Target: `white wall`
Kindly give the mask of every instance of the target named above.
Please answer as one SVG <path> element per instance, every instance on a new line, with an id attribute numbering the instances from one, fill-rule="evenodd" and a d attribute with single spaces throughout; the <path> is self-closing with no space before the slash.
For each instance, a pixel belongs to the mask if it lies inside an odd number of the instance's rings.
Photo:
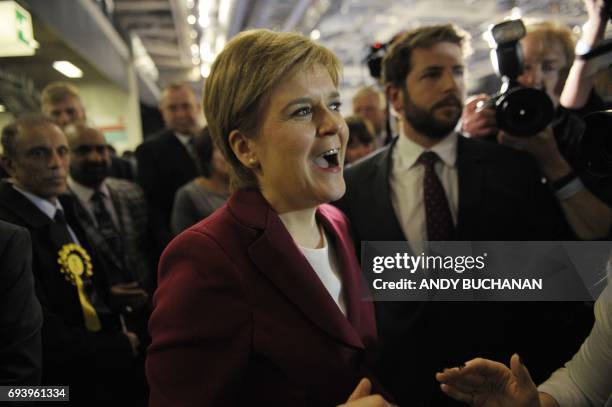
<path id="1" fill-rule="evenodd" d="M 82 99 L 86 109 L 88 121 L 97 127 L 124 126 L 126 137 L 118 141 L 110 140 L 120 154 L 125 149 L 133 150 L 143 141 L 138 94 L 136 79 L 133 68 L 129 66 L 130 82 L 130 93 L 111 83 L 99 81 L 95 82 L 84 80 L 74 84 L 80 89 Z"/>
<path id="2" fill-rule="evenodd" d="M 0 113 L 0 129 L 1 129 L 6 125 L 13 121 L 14 120 L 14 116 L 11 113 L 7 112 L 4 112 Z"/>

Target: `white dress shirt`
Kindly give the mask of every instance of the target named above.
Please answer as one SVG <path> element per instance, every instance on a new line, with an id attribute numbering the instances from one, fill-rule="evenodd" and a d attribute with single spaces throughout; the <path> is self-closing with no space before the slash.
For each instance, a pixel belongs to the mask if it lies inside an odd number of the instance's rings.
<path id="1" fill-rule="evenodd" d="M 80 183 L 69 177 L 68 182 L 71 191 L 74 193 L 90 216 L 96 226 L 97 226 L 97 220 L 95 216 L 94 209 L 92 201 L 92 197 L 95 191 L 95 190 Z M 102 195 L 104 206 L 110 214 L 113 222 L 118 231 L 119 229 L 120 231 L 118 219 L 111 197 L 110 192 L 104 180 L 99 188 Z"/>
<path id="2" fill-rule="evenodd" d="M 188 151 L 192 147 L 191 143 L 194 136 L 192 135 L 180 133 L 175 131 L 174 134 L 178 139 L 185 147 Z"/>
<path id="3" fill-rule="evenodd" d="M 401 228 L 407 240 L 414 242 L 428 241 L 424 195 L 424 185 L 425 167 L 416 161 L 424 151 L 434 151 L 440 158 L 434 167 L 444 189 L 448 200 L 453 221 L 456 226 L 459 196 L 458 185 L 458 174 L 456 166 L 457 150 L 457 141 L 459 136 L 455 131 L 428 150 L 408 138 L 402 131 L 392 153 L 392 166 L 390 176 L 391 202 Z M 414 250 L 420 252 L 422 248 L 418 245 L 411 245 Z"/>
<path id="4" fill-rule="evenodd" d="M 58 210 L 61 210 L 64 214 L 65 212 L 59 200 L 60 199 L 56 199 L 55 205 L 46 199 L 37 196 L 20 188 L 17 185 L 13 184 L 13 188 L 20 193 L 27 199 L 31 202 L 42 212 L 52 220 L 54 221 L 55 215 Z M 75 244 L 81 245 L 76 235 L 72 229 L 69 224 L 66 223 L 67 228 L 72 239 Z"/>

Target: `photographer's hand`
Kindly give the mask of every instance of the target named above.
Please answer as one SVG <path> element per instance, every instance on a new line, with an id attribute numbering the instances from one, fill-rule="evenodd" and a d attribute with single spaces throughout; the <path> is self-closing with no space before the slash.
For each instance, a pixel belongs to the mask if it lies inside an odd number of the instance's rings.
<path id="1" fill-rule="evenodd" d="M 584 0 L 588 15 L 588 20 L 583 29 L 583 35 L 582 40 L 586 41 L 589 45 L 594 46 L 603 36 L 607 22 L 610 17 L 607 10 L 606 4 L 606 0 Z"/>
<path id="2" fill-rule="evenodd" d="M 571 195 L 561 197 L 555 193 L 560 201 L 561 207 L 568 223 L 578 238 L 584 240 L 591 240 L 605 238 L 612 228 L 612 209 L 602 201 L 591 193 L 587 188 L 573 190 Z M 498 135 L 499 144 L 507 145 L 513 148 L 531 153 L 536 159 L 543 174 L 551 184 L 570 174 L 573 169 L 560 153 L 551 128 L 550 127 L 532 137 L 520 137 L 512 136 L 502 131 Z"/>
<path id="3" fill-rule="evenodd" d="M 553 133 L 552 128 L 548 127 L 543 131 L 531 137 L 519 137 L 510 135 L 504 131 L 500 131 L 498 135 L 498 142 L 516 149 L 528 152 L 534 156 L 543 174 L 550 182 L 554 182 L 570 173 L 572 169 L 559 150 Z"/>
<path id="4" fill-rule="evenodd" d="M 576 58 L 573 62 L 562 92 L 560 99 L 561 106 L 571 109 L 579 109 L 585 106 L 591 91 L 594 85 L 594 80 L 593 76 L 589 76 L 587 70 L 587 63 L 584 59 Z M 585 4 L 588 14 L 588 19 L 585 25 L 584 23 L 582 35 L 580 41 L 589 48 L 593 48 L 603 39 L 607 23 L 610 17 L 606 8 L 606 0 L 585 0 Z"/>
<path id="5" fill-rule="evenodd" d="M 473 138 L 482 138 L 497 134 L 498 130 L 495 115 L 495 111 L 491 108 L 482 108 L 482 105 L 488 103 L 490 97 L 485 94 L 478 94 L 467 99 L 462 114 L 462 132 L 467 133 Z"/>

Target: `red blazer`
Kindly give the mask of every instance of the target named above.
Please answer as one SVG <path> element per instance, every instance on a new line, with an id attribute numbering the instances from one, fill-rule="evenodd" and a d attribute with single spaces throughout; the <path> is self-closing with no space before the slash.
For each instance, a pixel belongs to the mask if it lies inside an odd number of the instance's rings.
<path id="1" fill-rule="evenodd" d="M 301 406 L 329 406 L 344 403 L 362 376 L 371 377 L 367 359 L 376 339 L 376 328 L 372 302 L 362 300 L 360 270 L 354 251 L 347 220 L 339 210 L 329 205 L 320 205 L 316 217 L 324 227 L 336 249 L 347 310 L 346 318 L 324 287 L 276 214 L 257 190 L 240 190 L 232 195 L 226 205 L 173 240 L 162 255 L 159 268 L 159 284 L 154 299 L 154 309 L 149 326 L 152 339 L 146 363 L 147 375 L 151 391 L 150 406 L 225 406 L 240 405 Z"/>

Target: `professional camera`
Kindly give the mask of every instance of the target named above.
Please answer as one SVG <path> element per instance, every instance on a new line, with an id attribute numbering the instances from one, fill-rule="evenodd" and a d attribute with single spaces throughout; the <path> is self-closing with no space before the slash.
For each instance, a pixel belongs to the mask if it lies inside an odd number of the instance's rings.
<path id="1" fill-rule="evenodd" d="M 378 42 L 370 46 L 370 51 L 365 61 L 366 62 L 371 76 L 376 79 L 380 81 L 382 74 L 382 61 L 386 52 L 387 46 L 388 48 L 388 43 L 382 43 Z"/>
<path id="2" fill-rule="evenodd" d="M 495 109 L 497 125 L 501 129 L 515 136 L 532 136 L 546 128 L 554 117 L 554 107 L 552 102 L 545 91 L 521 86 L 516 79 L 523 73 L 523 54 L 520 39 L 526 35 L 526 29 L 521 19 L 516 20 L 509 20 L 490 26 L 487 35 L 487 39 L 491 48 L 491 57 L 494 69 L 502 81 L 500 92 L 492 97 L 490 102 Z"/>

